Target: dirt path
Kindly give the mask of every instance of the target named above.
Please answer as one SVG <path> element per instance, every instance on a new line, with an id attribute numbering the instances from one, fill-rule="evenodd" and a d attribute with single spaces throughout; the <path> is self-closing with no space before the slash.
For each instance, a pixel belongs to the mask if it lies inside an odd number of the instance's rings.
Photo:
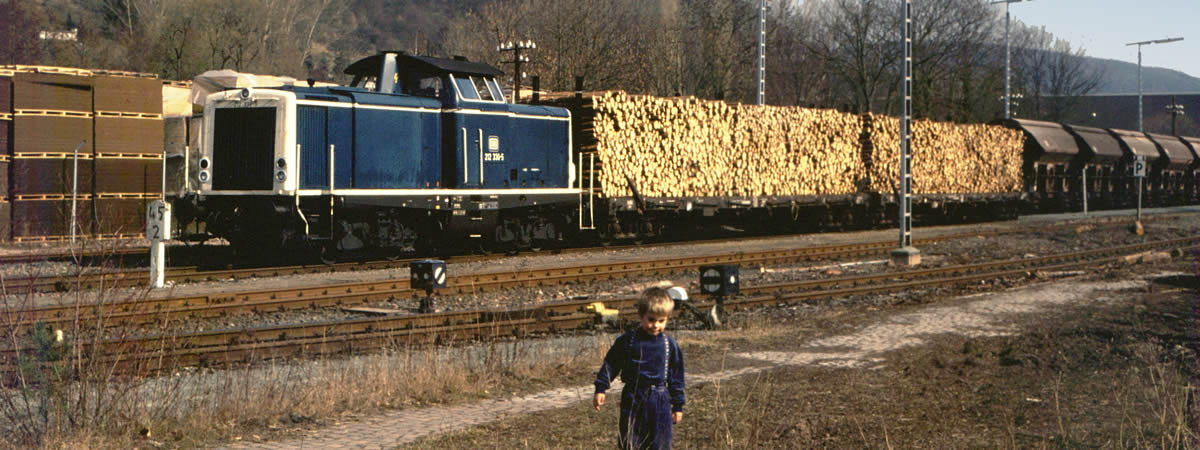
<path id="1" fill-rule="evenodd" d="M 888 352 L 925 344 L 943 334 L 956 334 L 968 337 L 978 337 L 1012 335 L 1019 331 L 1017 316 L 1036 313 L 1062 305 L 1083 303 L 1087 301 L 1112 301 L 1114 292 L 1143 287 L 1148 283 L 1144 280 L 1108 282 L 1061 282 L 1031 286 L 1003 292 L 979 294 L 957 299 L 962 302 L 953 306 L 937 306 L 891 317 L 851 334 L 821 339 L 802 345 L 800 352 L 752 352 L 735 355 L 782 365 L 857 368 L 868 367 L 885 362 L 880 356 Z"/>
<path id="2" fill-rule="evenodd" d="M 882 355 L 895 350 L 925 345 L 942 336 L 950 334 L 974 337 L 1007 335 L 1019 332 L 1022 316 L 1047 312 L 1064 306 L 1121 300 L 1121 291 L 1142 288 L 1147 285 L 1146 276 L 1126 281 L 1086 281 L 1064 280 L 1003 291 L 962 297 L 913 311 L 891 315 L 850 333 L 828 337 L 801 344 L 796 352 L 758 351 L 733 355 L 755 361 L 754 365 L 735 370 L 688 375 L 689 387 L 768 371 L 780 366 L 869 368 L 888 363 Z M 565 407 L 590 400 L 592 386 L 576 386 L 557 389 L 521 397 L 485 401 L 462 406 L 398 410 L 358 422 L 342 424 L 312 431 L 305 437 L 286 441 L 259 443 L 238 443 L 228 448 L 389 448 L 413 443 L 423 438 L 534 412 Z"/>

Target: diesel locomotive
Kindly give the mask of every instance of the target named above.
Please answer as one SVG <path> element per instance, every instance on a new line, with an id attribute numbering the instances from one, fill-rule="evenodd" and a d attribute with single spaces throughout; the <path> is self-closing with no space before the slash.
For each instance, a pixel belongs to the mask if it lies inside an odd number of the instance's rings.
<path id="1" fill-rule="evenodd" d="M 561 239 L 565 229 L 575 225 L 570 213 L 578 207 L 580 193 L 572 187 L 575 171 L 571 159 L 570 113 L 564 108 L 508 103 L 496 78 L 503 73 L 494 67 L 460 58 L 440 58 L 385 52 L 355 62 L 344 71 L 354 77 L 350 87 L 290 87 L 233 89 L 212 94 L 205 99 L 205 145 L 199 162 L 197 206 L 211 234 L 228 239 L 234 248 L 258 252 L 282 249 L 315 249 L 328 256 L 363 250 L 397 256 L 430 251 L 437 246 L 544 246 Z"/>

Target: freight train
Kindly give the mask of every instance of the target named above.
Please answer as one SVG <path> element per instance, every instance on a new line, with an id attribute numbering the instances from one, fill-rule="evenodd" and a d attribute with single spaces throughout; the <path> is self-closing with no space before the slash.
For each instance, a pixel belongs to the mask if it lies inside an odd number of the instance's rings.
<path id="1" fill-rule="evenodd" d="M 250 255 L 316 251 L 327 259 L 357 253 L 401 256 L 432 253 L 441 249 L 513 250 L 574 244 L 583 241 L 649 240 L 667 233 L 683 239 L 697 232 L 801 230 L 877 226 L 894 221 L 897 207 L 893 193 L 863 192 L 842 195 L 657 197 L 640 196 L 635 178 L 627 176 L 629 196 L 605 196 L 595 185 L 597 166 L 594 154 L 578 148 L 570 108 L 509 102 L 497 79 L 503 73 L 494 67 L 462 58 L 439 58 L 386 51 L 350 64 L 345 72 L 354 78 L 349 87 L 296 86 L 230 89 L 205 98 L 204 139 L 195 180 L 199 187 L 180 208 L 183 217 L 205 221 L 208 231 Z M 1027 135 L 1023 162 L 1025 187 L 1021 192 L 915 196 L 913 209 L 923 223 L 1009 216 L 1028 211 L 1074 209 L 1087 198 L 1093 209 L 1130 206 L 1137 189 L 1128 171 L 1139 154 L 1146 157 L 1151 170 L 1145 184 L 1146 204 L 1197 204 L 1200 139 L 1130 133 L 1023 120 L 1001 122 Z"/>

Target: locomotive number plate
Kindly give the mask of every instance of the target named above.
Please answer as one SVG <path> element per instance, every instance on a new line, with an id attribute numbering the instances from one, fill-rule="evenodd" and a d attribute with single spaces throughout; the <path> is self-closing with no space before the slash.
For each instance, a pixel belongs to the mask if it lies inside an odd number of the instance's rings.
<path id="1" fill-rule="evenodd" d="M 505 161 L 504 153 L 484 153 L 484 161 Z"/>

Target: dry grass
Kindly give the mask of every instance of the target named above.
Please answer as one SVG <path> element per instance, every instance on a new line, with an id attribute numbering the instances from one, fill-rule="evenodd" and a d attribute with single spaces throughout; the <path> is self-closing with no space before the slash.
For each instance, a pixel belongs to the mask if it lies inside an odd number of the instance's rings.
<path id="1" fill-rule="evenodd" d="M 504 396 L 581 378 L 592 371 L 612 339 L 607 336 L 585 336 L 556 339 L 501 339 L 451 347 L 416 346 L 397 341 L 382 352 L 366 355 L 324 357 L 313 360 L 276 361 L 223 370 L 172 367 L 168 361 L 155 361 L 158 376 L 137 377 L 120 375 L 115 364 L 90 353 L 100 339 L 121 342 L 138 332 L 171 333 L 171 321 L 149 329 L 106 328 L 104 315 L 97 322 L 81 319 L 102 305 L 145 298 L 146 291 L 134 292 L 110 288 L 76 293 L 71 299 L 79 317 L 62 327 L 64 341 L 57 341 L 55 330 L 43 325 L 31 328 L 18 326 L 21 310 L 34 304 L 32 295 L 4 295 L 0 323 L 5 348 L 26 348 L 0 364 L 20 368 L 5 375 L 0 397 L 0 447 L 117 448 L 151 444 L 197 447 L 225 440 L 275 434 L 332 421 L 347 415 L 367 414 L 387 408 L 403 408 L 462 402 L 495 395 Z M 76 275 L 92 269 L 78 268 Z M 144 350 L 124 347 L 125 352 Z"/>
<path id="2" fill-rule="evenodd" d="M 373 413 L 385 408 L 404 408 L 469 401 L 495 394 L 506 396 L 516 391 L 553 383 L 560 378 L 577 379 L 603 357 L 604 341 L 598 338 L 578 338 L 557 343 L 526 340 L 481 343 L 466 348 L 421 348 L 398 346 L 379 354 L 305 361 L 278 362 L 252 367 L 208 372 L 180 371 L 168 376 L 131 380 L 115 380 L 102 384 L 81 383 L 64 380 L 46 386 L 45 392 L 67 389 L 79 394 L 56 402 L 51 417 L 56 426 L 37 429 L 37 433 L 22 440 L 8 442 L 15 445 L 43 444 L 49 447 L 124 447 L 147 438 L 177 446 L 202 446 L 208 442 L 252 437 L 327 422 L 346 415 Z M 106 413 L 80 422 L 89 407 L 79 396 L 112 399 Z M 35 414 L 13 413 L 6 422 L 11 426 L 38 421 Z M 530 383 L 519 387 L 514 380 Z"/>

